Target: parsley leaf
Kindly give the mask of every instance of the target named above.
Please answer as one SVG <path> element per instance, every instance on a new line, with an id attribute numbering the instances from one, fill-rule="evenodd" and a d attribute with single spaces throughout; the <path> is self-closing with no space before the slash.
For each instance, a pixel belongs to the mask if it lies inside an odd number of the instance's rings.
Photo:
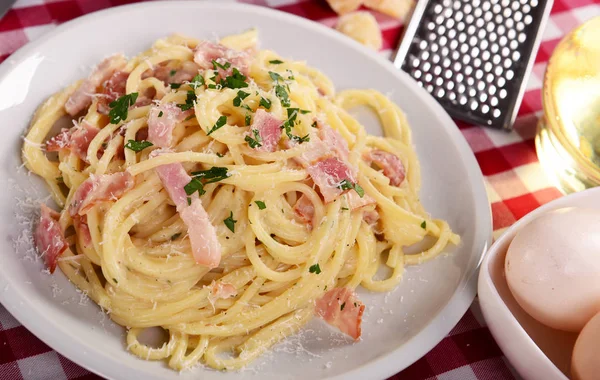
<path id="1" fill-rule="evenodd" d="M 170 83 L 170 87 L 173 89 L 177 89 L 181 87 L 182 84 L 180 83 Z"/>
<path id="2" fill-rule="evenodd" d="M 319 265 L 318 263 L 311 266 L 310 265 L 309 272 L 311 273 L 321 274 L 321 270 Z"/>
<path id="3" fill-rule="evenodd" d="M 268 99 L 261 97 L 259 104 L 259 105 L 264 107 L 266 109 L 270 109 L 271 107 L 272 102 Z"/>
<path id="4" fill-rule="evenodd" d="M 364 190 L 361 186 L 356 183 L 352 183 L 352 182 L 346 179 L 344 179 L 338 184 L 337 188 L 338 188 L 342 190 L 347 190 L 354 189 L 361 199 L 364 195 Z"/>
<path id="5" fill-rule="evenodd" d="M 238 69 L 234 67 L 232 75 L 228 76 L 220 82 L 220 86 L 229 88 L 233 89 L 242 88 L 248 87 L 248 83 L 245 82 L 247 77 L 241 73 L 240 73 Z"/>
<path id="6" fill-rule="evenodd" d="M 192 204 L 191 203 L 192 201 L 190 197 L 187 197 L 187 202 L 188 206 Z"/>
<path id="7" fill-rule="evenodd" d="M 281 64 L 285 62 L 282 61 L 277 59 L 275 60 L 270 60 L 269 63 L 274 64 Z"/>
<path id="8" fill-rule="evenodd" d="M 345 307 L 346 303 L 345 301 L 344 303 L 342 303 L 340 307 L 340 311 L 343 311 Z"/>
<path id="9" fill-rule="evenodd" d="M 251 115 L 249 114 L 248 113 L 245 117 L 245 125 L 248 126 L 251 124 Z"/>
<path id="10" fill-rule="evenodd" d="M 203 77 L 199 74 L 197 74 L 197 75 L 193 77 L 191 82 L 189 83 L 190 85 L 194 90 L 201 86 L 202 86 L 205 84 L 204 77 Z"/>
<path id="11" fill-rule="evenodd" d="M 189 91 L 188 90 L 185 104 L 177 104 L 178 107 L 183 111 L 189 110 L 190 109 L 194 107 L 194 103 L 197 99 L 196 95 L 194 91 Z"/>
<path id="12" fill-rule="evenodd" d="M 230 216 L 224 220 L 224 224 L 228 227 L 227 228 L 233 232 L 235 232 L 235 223 L 238 221 L 233 219 L 233 213 L 231 210 L 230 215 Z"/>
<path id="13" fill-rule="evenodd" d="M 174 76 L 176 73 L 176 69 L 175 71 L 174 69 L 170 71 L 170 76 Z"/>
<path id="14" fill-rule="evenodd" d="M 163 111 L 160 111 L 158 115 L 158 117 L 162 117 L 163 115 Z"/>
<path id="15" fill-rule="evenodd" d="M 196 178 L 206 180 L 205 184 L 217 182 L 225 179 L 229 177 L 228 168 L 224 167 L 212 167 L 211 169 L 193 172 L 192 171 L 191 175 Z"/>
<path id="16" fill-rule="evenodd" d="M 281 81 L 283 82 L 284 80 L 284 78 L 279 74 L 278 73 L 269 71 L 268 73 L 272 80 L 276 82 Z"/>
<path id="17" fill-rule="evenodd" d="M 172 241 L 173 241 L 180 237 L 181 235 L 181 233 L 177 233 L 173 235 L 172 235 L 170 239 Z"/>
<path id="18" fill-rule="evenodd" d="M 261 211 L 262 210 L 266 208 L 266 204 L 262 201 L 255 201 L 255 202 Z"/>
<path id="19" fill-rule="evenodd" d="M 227 117 L 223 115 L 222 117 L 221 115 L 215 124 L 207 133 L 207 135 L 209 135 L 215 131 L 219 129 L 225 125 L 227 121 Z"/>
<path id="20" fill-rule="evenodd" d="M 212 60 L 213 68 L 215 70 L 217 70 L 219 68 L 225 70 L 227 70 L 232 65 L 228 62 L 227 61 L 224 65 L 222 64 L 221 64 L 215 60 Z"/>
<path id="21" fill-rule="evenodd" d="M 307 114 L 311 112 L 312 111 L 306 110 L 299 110 L 299 112 L 303 114 Z"/>
<path id="22" fill-rule="evenodd" d="M 225 156 L 224 155 L 218 152 L 217 151 L 216 155 L 221 158 Z"/>
<path id="23" fill-rule="evenodd" d="M 343 211 L 347 211 L 350 209 L 346 207 L 342 207 L 341 210 Z"/>
<path id="24" fill-rule="evenodd" d="M 196 117 L 195 115 L 191 115 L 187 117 L 183 120 L 185 121 L 188 121 Z"/>
<path id="25" fill-rule="evenodd" d="M 423 221 L 420 226 L 422 227 L 420 228 L 426 229 L 426 221 Z"/>
<path id="26" fill-rule="evenodd" d="M 199 195 L 201 195 L 205 194 L 205 190 L 203 189 L 203 185 L 201 181 L 200 180 L 196 178 L 192 178 L 192 179 L 188 184 L 184 186 L 184 189 L 187 195 L 191 195 L 198 191 Z M 189 203 L 190 205 L 191 201 L 188 197 L 188 205 Z"/>
<path id="27" fill-rule="evenodd" d="M 284 86 L 277 84 L 275 87 L 275 92 L 276 96 L 280 99 L 281 102 L 284 107 L 288 107 L 291 105 L 288 93 L 285 88 Z"/>
<path id="28" fill-rule="evenodd" d="M 291 136 L 291 139 L 298 142 L 299 143 L 308 142 L 310 141 L 310 137 L 308 133 L 307 135 L 306 135 L 302 137 L 294 135 Z"/>
<path id="29" fill-rule="evenodd" d="M 139 141 L 132 140 L 128 140 L 127 145 L 126 143 L 124 147 L 134 151 L 137 152 L 141 151 L 144 149 L 154 145 L 150 142 L 145 140 Z"/>
<path id="30" fill-rule="evenodd" d="M 248 136 L 245 137 L 245 141 L 249 143 L 247 144 L 252 148 L 262 147 L 262 139 L 257 129 L 253 129 L 252 131 L 254 135 L 254 140 L 252 137 Z"/>
<path id="31" fill-rule="evenodd" d="M 312 128 L 317 128 L 317 121 L 314 121 L 311 125 Z"/>
<path id="32" fill-rule="evenodd" d="M 286 70 L 289 74 L 288 80 L 295 80 L 295 78 L 292 71 L 288 69 L 289 70 Z"/>
<path id="33" fill-rule="evenodd" d="M 134 105 L 139 93 L 135 92 L 130 94 L 124 95 L 109 104 L 110 109 L 109 114 L 111 124 L 116 124 L 127 119 L 129 107 Z"/>
<path id="34" fill-rule="evenodd" d="M 242 100 L 243 100 L 251 94 L 249 93 L 247 93 L 242 90 L 240 90 L 237 92 L 237 96 L 233 99 L 233 105 L 237 107 L 240 107 Z"/>

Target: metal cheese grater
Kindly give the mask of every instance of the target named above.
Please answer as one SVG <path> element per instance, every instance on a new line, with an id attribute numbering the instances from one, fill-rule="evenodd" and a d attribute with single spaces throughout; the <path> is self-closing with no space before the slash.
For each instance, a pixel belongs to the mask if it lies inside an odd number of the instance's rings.
<path id="1" fill-rule="evenodd" d="M 417 82 L 436 98 L 451 116 L 472 123 L 510 130 L 515 119 L 540 42 L 542 33 L 552 5 L 553 0 L 419 0 L 394 59 L 394 64 L 411 75 Z"/>

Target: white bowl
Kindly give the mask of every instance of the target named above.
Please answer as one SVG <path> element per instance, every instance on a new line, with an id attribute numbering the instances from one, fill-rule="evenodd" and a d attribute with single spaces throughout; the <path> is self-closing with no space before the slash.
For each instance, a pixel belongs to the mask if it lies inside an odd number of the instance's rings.
<path id="1" fill-rule="evenodd" d="M 540 323 L 529 315 L 519 306 L 509 289 L 504 274 L 504 266 L 505 256 L 509 245 L 519 229 L 546 212 L 556 209 L 575 206 L 600 209 L 600 188 L 594 188 L 558 199 L 547 204 L 528 214 L 512 226 L 491 246 L 481 266 L 478 284 L 479 300 L 484 317 L 492 334 L 505 355 L 515 368 L 524 379 L 566 380 L 570 375 L 571 355 L 577 334 L 552 329 Z"/>

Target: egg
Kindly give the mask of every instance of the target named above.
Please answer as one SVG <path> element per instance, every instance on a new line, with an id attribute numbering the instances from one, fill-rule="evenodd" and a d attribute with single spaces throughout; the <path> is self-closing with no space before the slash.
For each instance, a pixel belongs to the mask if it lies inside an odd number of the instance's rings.
<path id="1" fill-rule="evenodd" d="M 598 352 L 598 342 L 600 342 L 600 313 L 598 313 L 587 323 L 576 340 L 572 356 L 571 368 L 572 380 L 594 380 L 599 378 L 600 374 L 600 352 Z"/>
<path id="2" fill-rule="evenodd" d="M 600 211 L 586 208 L 566 208 L 545 213 L 519 230 L 509 246 L 505 261 L 505 273 L 507 282 L 512 293 L 518 303 L 527 313 L 540 322 L 555 329 L 577 332 L 600 310 Z"/>

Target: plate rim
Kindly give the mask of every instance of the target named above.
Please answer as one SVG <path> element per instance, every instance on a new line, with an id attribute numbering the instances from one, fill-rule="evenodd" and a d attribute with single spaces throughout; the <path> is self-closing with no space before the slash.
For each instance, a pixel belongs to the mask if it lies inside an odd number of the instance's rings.
<path id="1" fill-rule="evenodd" d="M 477 253 L 478 259 L 471 273 L 467 273 L 449 300 L 417 335 L 383 355 L 359 367 L 339 375 L 325 378 L 337 380 L 346 379 L 380 378 L 384 379 L 403 370 L 424 356 L 442 340 L 444 339 L 469 308 L 477 293 L 477 281 L 481 264 L 492 241 L 492 219 L 491 208 L 485 188 L 483 175 L 472 151 L 456 124 L 438 103 L 406 73 L 396 68 L 393 63 L 378 53 L 374 54 L 372 50 L 320 23 L 278 10 L 258 5 L 234 2 L 208 1 L 192 2 L 184 0 L 169 1 L 163 0 L 122 5 L 89 13 L 61 24 L 45 35 L 28 43 L 9 56 L 0 66 L 0 83 L 7 80 L 15 63 L 20 63 L 25 58 L 34 54 L 37 47 L 79 25 L 85 23 L 90 17 L 105 17 L 115 13 L 136 11 L 136 9 L 168 7 L 213 7 L 232 10 L 243 9 L 278 19 L 291 22 L 326 35 L 358 52 L 409 85 L 427 104 L 431 111 L 444 121 L 441 128 L 445 129 L 465 166 L 465 170 L 473 188 L 473 202 L 480 207 L 481 218 L 485 225 L 478 224 L 476 228 L 484 230 L 476 235 L 476 243 L 482 240 L 481 252 Z M 56 340 L 27 315 L 23 308 L 13 307 L 10 303 L 24 299 L 14 296 L 17 292 L 0 291 L 0 302 L 14 318 L 39 339 L 54 350 L 80 366 L 100 376 L 110 379 L 118 379 L 118 372 L 102 365 L 103 360 L 90 361 L 86 352 L 82 353 L 69 347 L 80 338 L 71 336 L 61 342 Z M 400 352 L 403 346 L 418 337 L 422 341 L 420 350 L 414 350 L 408 354 Z M 395 365 L 395 359 L 401 357 L 408 363 L 403 369 Z M 0 288 L 8 286 L 8 281 L 0 277 Z M 430 330 L 436 331 L 424 338 L 420 335 Z M 104 359 L 111 361 L 116 360 L 104 354 Z"/>

